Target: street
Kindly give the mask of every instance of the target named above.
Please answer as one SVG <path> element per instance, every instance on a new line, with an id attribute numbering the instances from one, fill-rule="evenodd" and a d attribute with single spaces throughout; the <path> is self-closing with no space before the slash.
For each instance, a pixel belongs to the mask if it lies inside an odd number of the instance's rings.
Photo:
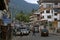
<path id="1" fill-rule="evenodd" d="M 13 35 L 12 40 L 60 40 L 60 36 L 58 35 L 49 34 L 49 36 L 47 37 L 42 37 L 41 38 L 40 33 L 35 33 L 35 34 L 34 36 L 31 32 L 28 36 L 14 36 Z"/>

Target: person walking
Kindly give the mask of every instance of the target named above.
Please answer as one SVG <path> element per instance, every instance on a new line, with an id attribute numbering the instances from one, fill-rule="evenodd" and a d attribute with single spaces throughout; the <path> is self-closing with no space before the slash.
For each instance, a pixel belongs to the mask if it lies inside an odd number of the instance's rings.
<path id="1" fill-rule="evenodd" d="M 35 35 L 35 28 L 33 26 L 32 31 L 33 35 Z"/>

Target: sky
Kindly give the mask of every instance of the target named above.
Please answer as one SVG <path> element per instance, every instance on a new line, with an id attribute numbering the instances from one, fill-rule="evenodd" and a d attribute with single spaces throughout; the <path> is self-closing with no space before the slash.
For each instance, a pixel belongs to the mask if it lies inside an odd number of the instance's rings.
<path id="1" fill-rule="evenodd" d="M 37 1 L 39 0 L 25 0 L 26 2 L 34 4 L 38 4 Z"/>

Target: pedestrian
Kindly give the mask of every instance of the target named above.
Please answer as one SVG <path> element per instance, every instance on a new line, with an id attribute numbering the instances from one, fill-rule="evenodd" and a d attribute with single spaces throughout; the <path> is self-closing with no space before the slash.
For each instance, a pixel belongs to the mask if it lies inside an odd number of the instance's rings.
<path id="1" fill-rule="evenodd" d="M 46 25 L 44 25 L 44 28 L 46 28 Z"/>
<path id="2" fill-rule="evenodd" d="M 34 36 L 35 34 L 35 28 L 33 26 L 32 32 Z"/>

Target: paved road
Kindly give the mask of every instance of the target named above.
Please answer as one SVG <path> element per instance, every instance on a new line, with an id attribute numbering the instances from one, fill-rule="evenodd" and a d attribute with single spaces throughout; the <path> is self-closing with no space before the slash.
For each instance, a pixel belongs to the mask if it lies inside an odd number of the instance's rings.
<path id="1" fill-rule="evenodd" d="M 36 33 L 35 37 L 34 35 L 31 34 L 33 33 L 31 33 L 27 36 L 21 36 L 23 37 L 19 36 L 13 36 L 13 39 L 11 40 L 60 40 L 60 36 L 58 35 L 56 35 L 50 34 L 49 37 L 42 37 L 41 38 L 40 33 Z"/>

